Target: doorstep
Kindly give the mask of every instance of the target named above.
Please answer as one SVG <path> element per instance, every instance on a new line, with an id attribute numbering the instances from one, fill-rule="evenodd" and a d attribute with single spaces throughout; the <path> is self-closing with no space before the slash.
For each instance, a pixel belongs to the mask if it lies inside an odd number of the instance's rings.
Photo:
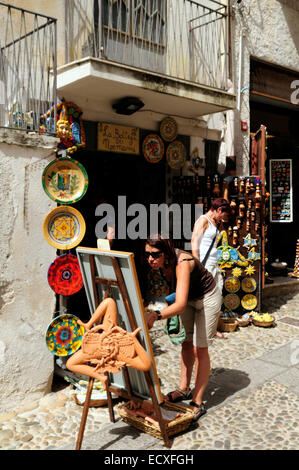
<path id="1" fill-rule="evenodd" d="M 264 288 L 262 292 L 263 297 L 274 296 L 280 296 L 284 293 L 295 291 L 299 290 L 299 278 L 294 278 L 287 276 L 272 276 L 273 283 L 269 284 L 265 284 Z"/>

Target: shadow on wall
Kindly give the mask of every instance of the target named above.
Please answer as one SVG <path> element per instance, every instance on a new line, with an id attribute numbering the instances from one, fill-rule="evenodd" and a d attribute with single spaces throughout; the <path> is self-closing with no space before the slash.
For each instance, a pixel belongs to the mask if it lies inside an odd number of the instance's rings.
<path id="1" fill-rule="evenodd" d="M 299 5 L 297 0 L 290 1 L 284 0 L 279 0 L 282 4 L 282 9 L 286 22 L 287 23 L 289 32 L 293 40 L 292 46 L 297 48 L 297 55 L 299 52 L 299 32 L 298 27 L 299 9 Z M 288 6 L 284 4 L 287 4 L 289 3 L 293 6 L 288 7 Z"/>

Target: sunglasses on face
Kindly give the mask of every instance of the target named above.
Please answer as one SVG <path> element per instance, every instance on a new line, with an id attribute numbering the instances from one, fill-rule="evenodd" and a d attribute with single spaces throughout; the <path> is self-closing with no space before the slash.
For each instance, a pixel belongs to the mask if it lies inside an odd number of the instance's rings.
<path id="1" fill-rule="evenodd" d="M 161 251 L 151 252 L 145 251 L 145 258 L 148 259 L 149 259 L 150 255 L 153 259 L 158 259 L 163 253 Z"/>

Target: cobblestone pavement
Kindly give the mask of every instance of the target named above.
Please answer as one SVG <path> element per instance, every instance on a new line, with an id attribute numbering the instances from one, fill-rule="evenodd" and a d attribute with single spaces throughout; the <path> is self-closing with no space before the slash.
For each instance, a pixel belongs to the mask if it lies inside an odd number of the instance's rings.
<path id="1" fill-rule="evenodd" d="M 251 325 L 227 334 L 228 339 L 216 339 L 210 349 L 212 371 L 204 398 L 209 412 L 204 416 L 185 433 L 173 438 L 172 450 L 207 450 L 216 449 L 227 450 L 264 449 L 295 450 L 299 448 L 298 422 L 299 417 L 299 282 L 297 287 L 286 290 L 278 285 L 279 295 L 271 296 L 271 288 L 263 299 L 263 310 L 272 313 L 276 319 L 275 327 L 261 328 Z M 75 403 L 69 393 L 70 385 L 59 391 L 50 393 L 37 402 L 30 403 L 25 407 L 0 415 L 0 450 L 35 450 L 74 449 L 83 408 Z M 116 423 L 110 423 L 107 406 L 89 409 L 83 442 L 82 449 L 109 450 L 163 449 L 162 442 L 127 425 L 118 418 Z M 151 331 L 151 335 L 162 392 L 166 393 L 178 385 L 180 348 L 172 344 L 163 332 L 163 327 L 157 323 L 157 327 Z"/>

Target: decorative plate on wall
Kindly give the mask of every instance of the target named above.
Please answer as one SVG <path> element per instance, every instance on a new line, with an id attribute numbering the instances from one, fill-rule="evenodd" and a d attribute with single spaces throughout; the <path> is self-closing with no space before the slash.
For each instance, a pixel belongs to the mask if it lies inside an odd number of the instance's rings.
<path id="1" fill-rule="evenodd" d="M 177 170 L 181 169 L 184 165 L 186 160 L 186 151 L 185 147 L 183 143 L 177 140 L 171 143 L 170 143 L 168 147 L 166 152 L 166 156 L 167 162 L 171 168 Z"/>
<path id="2" fill-rule="evenodd" d="M 57 317 L 50 323 L 46 331 L 45 338 L 46 344 L 51 353 L 60 356 L 68 356 L 76 352 L 81 347 L 83 335 L 85 334 L 85 330 L 83 326 L 81 326 L 77 323 L 78 318 L 70 314 L 65 314 Z"/>
<path id="3" fill-rule="evenodd" d="M 230 293 L 236 293 L 240 288 L 240 282 L 238 278 L 233 276 L 231 276 L 225 280 L 224 285 L 225 289 Z"/>
<path id="4" fill-rule="evenodd" d="M 47 276 L 50 287 L 52 288 L 54 292 L 60 295 L 68 296 L 74 294 L 80 290 L 83 286 L 83 280 L 79 264 L 77 257 L 71 254 L 68 254 L 57 257 L 54 261 L 49 267 Z"/>
<path id="5" fill-rule="evenodd" d="M 247 294 L 242 298 L 241 303 L 242 307 L 246 310 L 254 310 L 257 305 L 257 299 L 255 295 L 251 294 Z"/>
<path id="6" fill-rule="evenodd" d="M 225 307 L 230 311 L 232 311 L 238 308 L 240 304 L 240 300 L 237 294 L 229 294 L 225 296 L 223 302 Z"/>
<path id="7" fill-rule="evenodd" d="M 45 218 L 43 224 L 43 234 L 49 244 L 57 249 L 64 250 L 68 250 L 73 248 L 79 244 L 85 235 L 86 227 L 85 220 L 79 211 L 69 206 L 59 206 L 50 211 Z"/>
<path id="8" fill-rule="evenodd" d="M 164 145 L 162 140 L 158 135 L 154 134 L 149 134 L 149 135 L 145 137 L 142 147 L 144 156 L 149 163 L 155 163 L 159 162 L 162 158 L 164 154 Z"/>
<path id="9" fill-rule="evenodd" d="M 255 279 L 251 277 L 245 277 L 242 281 L 241 285 L 244 292 L 250 293 L 255 291 L 257 286 L 257 283 Z"/>
<path id="10" fill-rule="evenodd" d="M 160 126 L 160 134 L 163 139 L 168 142 L 171 142 L 175 140 L 177 136 L 178 132 L 177 122 L 172 118 L 170 117 L 166 117 L 161 121 Z"/>
<path id="11" fill-rule="evenodd" d="M 42 181 L 44 190 L 49 197 L 56 202 L 63 204 L 74 203 L 81 199 L 86 193 L 88 186 L 88 175 L 83 165 L 74 159 L 66 158 L 61 158 L 51 162 L 45 169 L 42 176 Z"/>

